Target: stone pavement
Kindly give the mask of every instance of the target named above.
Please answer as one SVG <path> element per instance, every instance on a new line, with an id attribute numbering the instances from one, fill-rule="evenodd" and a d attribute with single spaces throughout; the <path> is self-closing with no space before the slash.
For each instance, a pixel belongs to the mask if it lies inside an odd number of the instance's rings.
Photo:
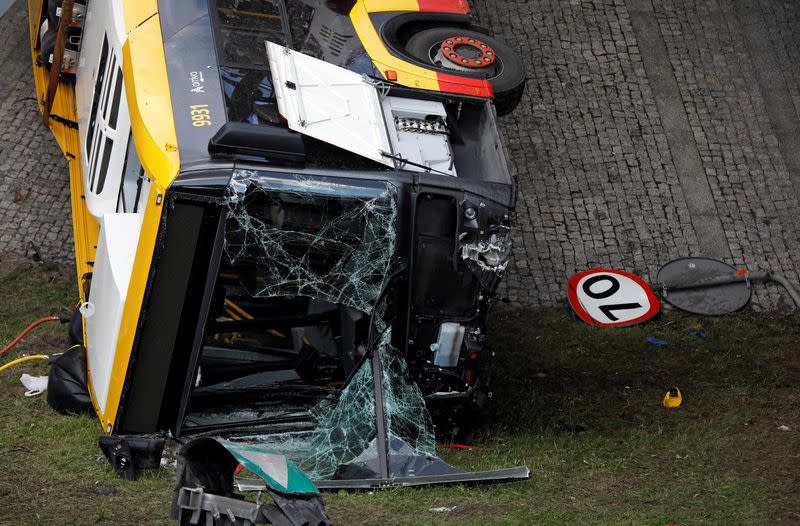
<path id="1" fill-rule="evenodd" d="M 781 271 L 797 284 L 800 267 L 800 221 L 797 216 L 800 169 L 791 170 L 786 159 L 800 153 L 800 133 L 790 133 L 800 125 L 800 3 L 787 1 L 647 0 L 497 0 L 474 3 L 481 21 L 517 47 L 527 59 L 529 82 L 522 108 L 505 120 L 505 133 L 521 184 L 515 259 L 507 284 L 512 301 L 533 306 L 565 302 L 565 279 L 574 271 L 599 266 L 621 267 L 652 279 L 660 265 L 673 258 L 691 255 L 723 255 L 730 263 L 750 269 Z M 756 286 L 754 300 L 759 307 L 776 307 L 782 296 L 776 287 Z"/>
<path id="2" fill-rule="evenodd" d="M 528 89 L 519 109 L 504 120 L 504 133 L 521 185 L 514 256 L 503 292 L 517 305 L 543 306 L 564 305 L 567 278 L 574 272 L 599 265 L 631 270 L 648 279 L 669 259 L 692 255 L 717 255 L 742 268 L 781 271 L 800 284 L 800 221 L 797 217 L 800 173 L 800 2 L 767 0 L 538 0 L 472 0 L 479 24 L 490 28 L 524 55 L 528 70 Z M 31 87 L 21 1 L 1 19 L 0 86 L 7 94 L 0 107 L 0 254 L 20 254 L 68 264 L 71 258 L 66 163 L 38 118 Z M 777 288 L 756 286 L 755 305 L 768 308 L 779 306 L 782 296 Z"/>
<path id="3" fill-rule="evenodd" d="M 72 232 L 67 163 L 51 134 L 43 125 L 34 96 L 28 40 L 26 3 L 18 0 L 0 20 L 0 94 L 0 166 L 0 258 L 9 255 L 16 255 L 53 262 L 72 264 Z"/>

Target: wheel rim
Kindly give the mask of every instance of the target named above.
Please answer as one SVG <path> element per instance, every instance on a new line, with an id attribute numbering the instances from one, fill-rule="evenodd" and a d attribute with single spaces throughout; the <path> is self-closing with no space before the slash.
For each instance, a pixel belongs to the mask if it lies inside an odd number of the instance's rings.
<path id="1" fill-rule="evenodd" d="M 439 54 L 446 60 L 458 66 L 471 69 L 484 69 L 490 67 L 496 60 L 496 53 L 489 45 L 479 39 L 463 36 L 454 36 L 445 39 L 440 45 Z"/>
<path id="2" fill-rule="evenodd" d="M 432 64 L 443 69 L 464 73 L 483 75 L 487 79 L 493 79 L 499 76 L 503 68 L 503 60 L 489 44 L 476 38 L 459 35 L 454 35 L 434 44 L 429 50 L 428 57 Z"/>

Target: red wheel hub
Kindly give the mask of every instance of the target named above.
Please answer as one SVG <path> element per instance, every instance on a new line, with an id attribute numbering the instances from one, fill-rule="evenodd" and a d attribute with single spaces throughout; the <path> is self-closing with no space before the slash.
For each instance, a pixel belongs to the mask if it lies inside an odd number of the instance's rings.
<path id="1" fill-rule="evenodd" d="M 482 41 L 471 37 L 461 36 L 454 36 L 445 39 L 442 43 L 440 49 L 442 56 L 459 66 L 474 69 L 479 69 L 491 66 L 496 61 L 496 55 L 493 49 L 489 45 Z"/>

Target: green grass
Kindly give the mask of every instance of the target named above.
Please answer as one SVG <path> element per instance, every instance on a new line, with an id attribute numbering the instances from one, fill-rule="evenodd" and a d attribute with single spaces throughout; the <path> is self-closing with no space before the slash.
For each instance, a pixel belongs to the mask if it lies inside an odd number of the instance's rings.
<path id="1" fill-rule="evenodd" d="M 493 323 L 491 341 L 498 354 L 486 429 L 474 442 L 478 448 L 469 451 L 441 450 L 450 463 L 473 470 L 528 464 L 533 474 L 529 482 L 483 487 L 451 487 L 324 494 L 327 508 L 335 524 L 603 524 L 662 525 L 670 521 L 685 524 L 787 524 L 800 522 L 800 418 L 800 315 L 789 313 L 764 314 L 748 311 L 720 318 L 702 319 L 671 311 L 649 324 L 622 330 L 597 329 L 580 323 L 563 311 L 522 311 L 498 315 Z M 163 468 L 131 484 L 117 479 L 95 444 L 101 431 L 95 419 L 58 416 L 50 410 L 43 398 L 25 398 L 18 377 L 23 372 L 46 374 L 46 365 L 23 364 L 0 376 L 0 524 L 170 524 L 167 514 L 174 472 Z M 7 341 L 30 321 L 74 301 L 74 280 L 46 267 L 25 265 L 0 274 L 0 341 Z M 56 352 L 66 349 L 65 327 L 49 323 L 0 360 L 1 365 L 25 352 Z M 685 403 L 676 411 L 661 408 L 661 397 L 671 384 L 682 389 Z M 707 342 L 687 334 L 687 328 L 701 326 L 711 338 Z M 645 343 L 648 334 L 669 341 L 666 349 Z M 564 424 L 582 425 L 585 432 L 563 432 Z M 428 511 L 435 507 L 456 507 L 445 514 Z M 791 433 L 776 430 L 780 423 L 793 427 Z"/>

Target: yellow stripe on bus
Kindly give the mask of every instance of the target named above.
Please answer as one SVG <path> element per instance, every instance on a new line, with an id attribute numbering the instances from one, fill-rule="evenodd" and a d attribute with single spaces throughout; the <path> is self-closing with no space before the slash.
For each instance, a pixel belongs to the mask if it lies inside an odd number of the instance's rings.
<path id="1" fill-rule="evenodd" d="M 123 0 L 123 8 L 126 34 L 128 34 L 140 25 L 146 20 L 158 12 L 158 0 Z"/>
<path id="2" fill-rule="evenodd" d="M 369 12 L 394 10 L 395 11 L 410 10 L 417 11 L 419 7 L 416 1 L 410 2 L 406 0 L 387 2 L 378 2 L 374 0 L 359 0 L 351 11 L 350 17 L 361 41 L 374 64 L 385 77 L 387 71 L 394 71 L 397 75 L 397 82 L 405 86 L 421 89 L 436 91 L 441 91 L 436 72 L 412 64 L 392 55 L 386 47 L 370 18 Z"/>

